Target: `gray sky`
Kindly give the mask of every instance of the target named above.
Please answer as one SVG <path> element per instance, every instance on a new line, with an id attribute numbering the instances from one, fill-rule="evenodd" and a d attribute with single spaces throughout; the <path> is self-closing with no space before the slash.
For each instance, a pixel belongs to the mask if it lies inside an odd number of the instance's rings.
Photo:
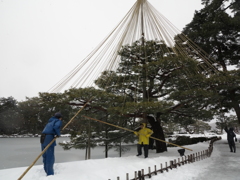
<path id="1" fill-rule="evenodd" d="M 0 60 L 1 64 L 0 69 L 0 97 L 7 97 L 11 96 L 20 101 L 25 100 L 25 97 L 33 97 L 38 96 L 38 92 L 46 92 L 69 72 L 97 46 L 113 29 L 120 21 L 137 0 L 0 0 Z M 199 10 L 203 7 L 200 0 L 149 0 L 150 3 L 162 14 L 167 18 L 180 30 L 192 20 L 195 10 Z"/>

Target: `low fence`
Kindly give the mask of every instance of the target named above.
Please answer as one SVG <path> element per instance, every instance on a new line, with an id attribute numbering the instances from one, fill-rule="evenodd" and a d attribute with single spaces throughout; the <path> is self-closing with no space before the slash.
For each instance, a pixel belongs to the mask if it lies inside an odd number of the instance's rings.
<path id="1" fill-rule="evenodd" d="M 148 172 L 144 172 L 144 169 L 137 171 L 134 172 L 134 178 L 132 179 L 131 180 L 145 180 L 145 178 L 150 178 L 154 175 L 156 175 L 159 173 L 168 172 L 168 171 L 186 164 L 193 163 L 207 158 L 211 156 L 213 149 L 213 143 L 216 141 L 221 139 L 221 137 L 217 138 L 215 138 L 210 140 L 209 146 L 208 149 L 203 151 L 191 154 L 187 156 L 182 156 L 181 158 L 175 159 L 169 162 L 170 163 L 165 162 L 165 164 L 160 164 L 160 169 L 157 169 L 157 165 L 154 166 L 153 171 L 150 166 L 149 168 L 148 166 Z M 129 178 L 129 174 L 127 172 L 126 174 L 126 180 L 130 180 Z M 117 180 L 120 180 L 120 177 L 117 177 Z M 111 180 L 110 178 L 109 180 Z"/>

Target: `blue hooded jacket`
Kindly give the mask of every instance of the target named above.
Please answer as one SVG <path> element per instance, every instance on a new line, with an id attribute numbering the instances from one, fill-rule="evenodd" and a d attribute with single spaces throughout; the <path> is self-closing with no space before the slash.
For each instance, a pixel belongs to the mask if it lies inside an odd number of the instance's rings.
<path id="1" fill-rule="evenodd" d="M 42 132 L 42 134 L 46 134 L 46 135 L 43 145 L 44 146 L 48 145 L 52 140 L 53 139 L 55 135 L 59 136 L 61 135 L 60 130 L 60 129 L 62 125 L 62 121 L 57 118 L 53 116 L 49 119 L 48 124 L 47 124 Z M 51 145 L 56 146 L 56 142 L 55 142 Z"/>

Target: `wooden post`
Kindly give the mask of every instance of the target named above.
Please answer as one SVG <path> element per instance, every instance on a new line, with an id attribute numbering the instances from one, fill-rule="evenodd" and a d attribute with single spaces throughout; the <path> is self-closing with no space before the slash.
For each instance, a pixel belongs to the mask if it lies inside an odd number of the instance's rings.
<path id="1" fill-rule="evenodd" d="M 145 179 L 144 176 L 144 169 L 142 169 L 142 179 L 140 180 L 144 180 Z"/>
<path id="2" fill-rule="evenodd" d="M 157 168 L 155 164 L 154 167 L 154 174 L 157 175 Z"/>
<path id="3" fill-rule="evenodd" d="M 160 166 L 160 172 L 163 173 L 163 168 L 161 163 Z"/>
<path id="4" fill-rule="evenodd" d="M 137 171 L 135 171 L 135 178 L 133 179 L 137 180 Z"/>
<path id="5" fill-rule="evenodd" d="M 167 173 L 168 171 L 167 162 L 165 162 L 166 168 Z"/>
<path id="6" fill-rule="evenodd" d="M 178 160 L 178 166 L 181 166 L 180 159 L 179 157 Z"/>
<path id="7" fill-rule="evenodd" d="M 173 161 L 170 161 L 170 168 L 172 171 L 173 165 Z"/>
<path id="8" fill-rule="evenodd" d="M 188 155 L 188 163 L 190 163 L 190 155 Z"/>
<path id="9" fill-rule="evenodd" d="M 176 158 L 175 160 L 174 158 L 174 168 L 177 168 Z"/>
<path id="10" fill-rule="evenodd" d="M 142 180 L 141 175 L 141 171 L 138 171 L 138 179 L 141 180 Z"/>
<path id="11" fill-rule="evenodd" d="M 151 167 L 149 167 L 148 170 L 148 177 L 151 178 Z"/>

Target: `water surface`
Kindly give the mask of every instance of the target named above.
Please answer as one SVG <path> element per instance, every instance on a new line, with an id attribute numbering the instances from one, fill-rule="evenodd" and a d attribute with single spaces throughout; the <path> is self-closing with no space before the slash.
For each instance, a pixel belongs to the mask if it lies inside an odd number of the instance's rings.
<path id="1" fill-rule="evenodd" d="M 36 137 L 34 138 L 0 138 L 0 169 L 6 169 L 10 168 L 30 166 L 40 154 L 41 152 L 41 148 L 40 139 Z M 70 139 L 67 137 L 62 137 L 57 139 L 57 146 L 55 148 L 55 162 L 57 163 L 75 161 L 84 160 L 85 158 L 85 154 L 86 150 L 73 149 L 69 150 L 63 150 L 63 149 L 58 143 Z M 91 150 L 91 159 L 94 159 L 105 158 L 105 156 L 104 147 L 97 147 Z M 110 150 L 108 154 L 109 157 L 119 157 L 119 153 L 113 150 Z M 35 164 L 36 165 L 41 165 L 42 163 L 42 158 L 41 156 Z"/>

